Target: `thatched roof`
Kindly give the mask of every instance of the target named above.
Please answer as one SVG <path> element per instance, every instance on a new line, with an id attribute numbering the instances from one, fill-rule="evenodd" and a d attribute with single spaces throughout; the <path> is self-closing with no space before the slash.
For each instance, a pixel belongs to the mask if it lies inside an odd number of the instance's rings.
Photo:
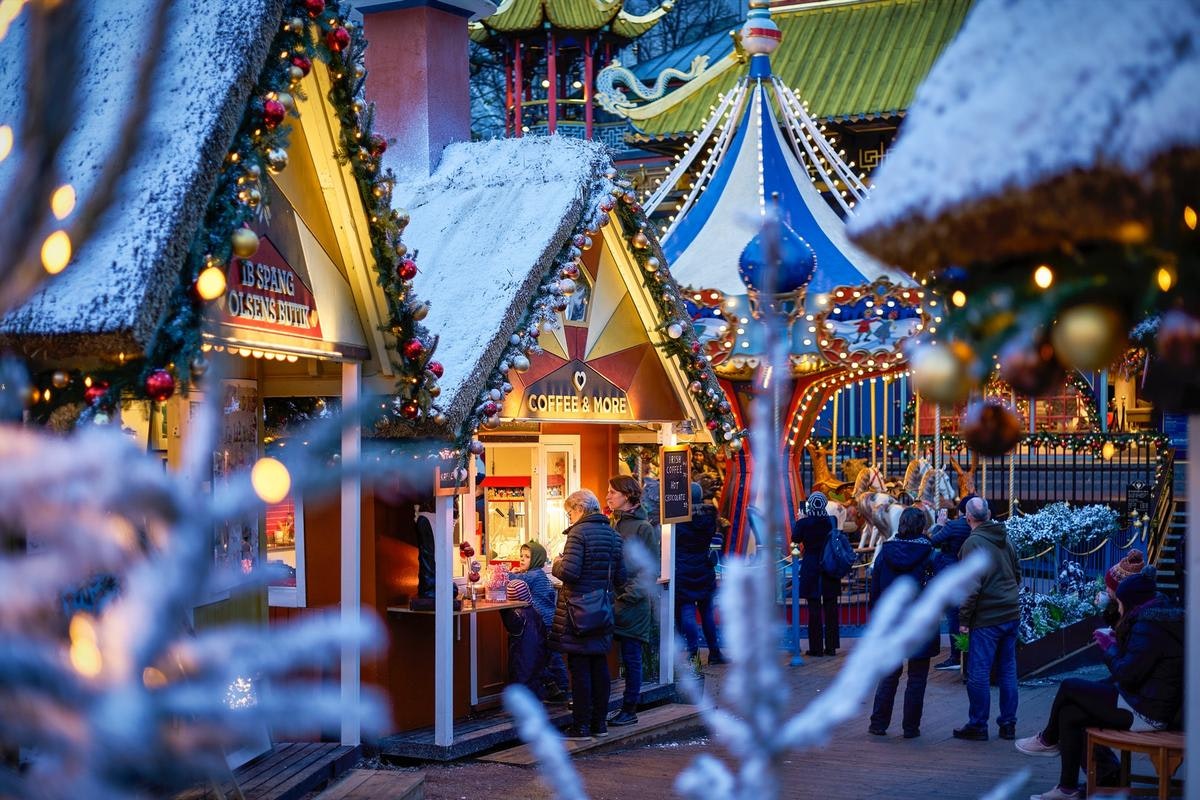
<path id="1" fill-rule="evenodd" d="M 558 137 L 527 137 L 449 145 L 436 171 L 427 181 L 395 187 L 394 203 L 407 208 L 412 218 L 404 238 L 410 248 L 419 251 L 414 289 L 433 305 L 425 326 L 440 340 L 433 358 L 447 365 L 439 402 L 448 419 L 446 433 L 456 432 L 475 406 L 477 399 L 553 262 L 592 203 L 591 191 L 612 160 L 603 145 Z"/>
<path id="2" fill-rule="evenodd" d="M 1054 250 L 1065 242 L 1116 242 L 1166 235 L 1179 226 L 1183 205 L 1200 178 L 1200 2 L 1172 0 L 980 0 L 917 94 L 896 144 L 874 176 L 875 190 L 850 225 L 851 238 L 880 257 L 905 268 L 923 270 Z"/>
<path id="3" fill-rule="evenodd" d="M 119 188 L 117 200 L 101 220 L 98 229 L 64 272 L 48 280 L 29 301 L 0 320 L 0 342 L 49 357 L 143 352 L 163 315 L 190 243 L 205 211 L 216 175 L 240 123 L 281 18 L 283 0 L 225 0 L 219 4 L 190 0 L 178 3 L 157 74 L 142 144 Z M 62 181 L 73 185 L 83 202 L 98 177 L 128 105 L 144 35 L 137 22 L 150 18 L 154 0 L 95 0 L 82 6 L 84 55 L 76 123 L 62 151 Z M 24 72 L 24 16 L 0 43 L 0 75 L 17 76 Z M 0 119 L 20 130 L 23 79 L 0 83 Z M 11 179 L 19 151 L 0 165 L 0 184 Z"/>

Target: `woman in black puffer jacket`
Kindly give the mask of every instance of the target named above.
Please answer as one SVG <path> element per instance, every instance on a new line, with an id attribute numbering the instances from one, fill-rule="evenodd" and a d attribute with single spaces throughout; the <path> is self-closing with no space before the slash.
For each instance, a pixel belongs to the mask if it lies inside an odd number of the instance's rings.
<path id="1" fill-rule="evenodd" d="M 626 582 L 621 539 L 601 513 L 598 498 L 587 489 L 569 495 L 563 506 L 572 524 L 565 532 L 567 539 L 561 556 L 554 561 L 552 574 L 564 584 L 559 594 L 550 637 L 551 648 L 566 654 L 571 678 L 573 701 L 573 722 L 567 733 L 568 738 L 590 738 L 592 734 L 603 735 L 607 733 L 606 716 L 611 685 L 606 656 L 612 645 L 613 625 L 580 635 L 568 615 L 568 602 L 599 589 L 609 589 L 608 601 L 611 620 L 611 594 L 613 587 L 620 589 Z"/>
<path id="2" fill-rule="evenodd" d="M 698 657 L 699 632 L 697 628 L 696 617 L 698 611 L 709 653 L 709 664 L 716 665 L 726 663 L 718 642 L 713 605 L 716 584 L 714 556 L 712 547 L 715 539 L 719 542 L 716 507 L 702 502 L 703 494 L 701 484 L 693 482 L 691 486 L 693 513 L 689 521 L 675 524 L 675 568 L 677 624 L 686 641 L 690 660 Z"/>

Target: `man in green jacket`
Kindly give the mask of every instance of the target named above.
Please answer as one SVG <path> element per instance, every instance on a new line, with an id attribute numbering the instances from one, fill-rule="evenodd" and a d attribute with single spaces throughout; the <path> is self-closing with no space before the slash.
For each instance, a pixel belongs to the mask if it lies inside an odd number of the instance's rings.
<path id="1" fill-rule="evenodd" d="M 1017 554 L 1002 523 L 992 520 L 987 502 L 977 496 L 968 501 L 965 511 L 971 533 L 961 548 L 960 557 L 964 561 L 973 551 L 982 550 L 990 557 L 991 566 L 976 582 L 960 609 L 960 632 L 969 634 L 967 661 L 967 689 L 969 701 L 969 722 L 952 732 L 956 738 L 975 741 L 987 741 L 990 706 L 990 679 L 993 663 L 998 661 L 999 699 L 999 738 L 1014 740 L 1018 697 L 1016 667 L 1016 645 L 1020 617 L 1019 594 L 1021 579 Z"/>

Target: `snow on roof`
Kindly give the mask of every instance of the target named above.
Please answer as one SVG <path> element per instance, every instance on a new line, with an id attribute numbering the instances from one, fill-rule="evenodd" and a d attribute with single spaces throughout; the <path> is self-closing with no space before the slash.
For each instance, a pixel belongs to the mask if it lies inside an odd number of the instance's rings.
<path id="1" fill-rule="evenodd" d="M 433 358 L 445 365 L 441 403 L 454 430 L 473 409 L 477 396 L 541 283 L 549 265 L 566 242 L 585 209 L 595 177 L 612 164 L 604 145 L 555 136 L 496 140 L 449 145 L 433 175 L 425 181 L 397 185 L 393 193 L 394 204 L 406 207 L 412 219 L 404 234 L 407 245 L 418 252 L 414 290 L 433 305 L 424 325 L 440 339 Z"/>
<path id="2" fill-rule="evenodd" d="M 160 58 L 143 140 L 109 210 L 101 219 L 96 232 L 64 272 L 48 280 L 29 301 L 0 320 L 0 337 L 49 354 L 139 352 L 150 340 L 174 288 L 179 269 L 206 206 L 218 170 L 242 118 L 251 88 L 259 75 L 282 12 L 282 0 L 224 0 L 218 6 L 198 0 L 177 3 L 164 51 Z M 81 205 L 86 202 L 126 114 L 145 37 L 137 22 L 151 17 L 154 0 L 97 0 L 81 4 L 82 58 L 76 122 L 61 152 L 62 181 L 75 186 Z M 0 164 L 0 186 L 11 179 L 19 159 L 24 80 L 0 81 L 0 120 L 18 132 L 13 155 Z M 15 76 L 25 72 L 26 15 L 21 16 L 0 45 L 0 75 Z"/>
<path id="3" fill-rule="evenodd" d="M 1077 218 L 1056 182 L 1086 173 L 1115 173 L 1137 193 L 1149 192 L 1155 159 L 1177 148 L 1196 149 L 1200 139 L 1200 3 L 1171 0 L 979 0 L 956 40 L 948 47 L 918 91 L 896 143 L 874 176 L 876 188 L 850 227 L 852 235 L 892 261 L 908 260 L 907 266 L 930 266 L 973 253 L 920 252 L 922 246 L 937 250 L 937 222 L 943 235 L 975 205 L 1011 228 L 1025 228 L 1026 247 L 1111 231 L 1112 219 L 1089 223 L 1086 216 L 1107 203 L 1117 207 L 1119 199 L 1074 191 L 1089 206 Z M 977 225 L 975 232 L 986 234 L 973 247 L 1004 248 L 1003 232 Z M 1032 216 L 1023 208 L 995 207 L 1039 188 Z M 1140 203 L 1136 198 L 1122 203 L 1121 214 Z M 1046 194 L 1047 185 L 1060 194 Z"/>

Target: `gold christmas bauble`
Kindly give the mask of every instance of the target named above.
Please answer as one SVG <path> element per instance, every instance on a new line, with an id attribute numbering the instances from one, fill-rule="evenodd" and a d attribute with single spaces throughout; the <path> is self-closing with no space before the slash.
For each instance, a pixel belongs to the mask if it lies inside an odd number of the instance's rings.
<path id="1" fill-rule="evenodd" d="M 397 241 L 394 246 L 394 251 L 398 257 L 402 258 L 406 256 L 408 252 L 408 248 L 406 244 L 402 241 Z"/>
<path id="2" fill-rule="evenodd" d="M 428 303 L 422 303 L 415 306 L 412 310 L 412 316 L 415 321 L 423 321 L 428 315 L 430 307 Z"/>
<path id="3" fill-rule="evenodd" d="M 247 228 L 239 228 L 234 231 L 231 237 L 232 248 L 235 255 L 241 258 L 249 258 L 255 255 L 259 247 L 259 238 L 253 231 Z"/>
<path id="4" fill-rule="evenodd" d="M 650 243 L 644 232 L 639 231 L 632 236 L 631 244 L 636 249 L 647 249 L 650 245 Z"/>
<path id="5" fill-rule="evenodd" d="M 941 405 L 952 405 L 965 399 L 976 379 L 977 359 L 969 346 L 962 342 L 922 344 L 910 358 L 914 389 L 924 397 Z"/>
<path id="6" fill-rule="evenodd" d="M 402 230 L 409 224 L 410 220 L 409 212 L 405 209 L 395 209 L 394 214 L 395 220 L 400 229 Z"/>
<path id="7" fill-rule="evenodd" d="M 51 380 L 52 385 L 57 389 L 64 389 L 70 384 L 70 374 L 62 370 L 57 370 L 52 373 Z"/>
<path id="8" fill-rule="evenodd" d="M 1088 302 L 1061 311 L 1050 335 L 1057 355 L 1067 366 L 1083 371 L 1103 369 L 1113 362 L 1125 346 L 1128 326 L 1122 314 L 1112 307 Z"/>

